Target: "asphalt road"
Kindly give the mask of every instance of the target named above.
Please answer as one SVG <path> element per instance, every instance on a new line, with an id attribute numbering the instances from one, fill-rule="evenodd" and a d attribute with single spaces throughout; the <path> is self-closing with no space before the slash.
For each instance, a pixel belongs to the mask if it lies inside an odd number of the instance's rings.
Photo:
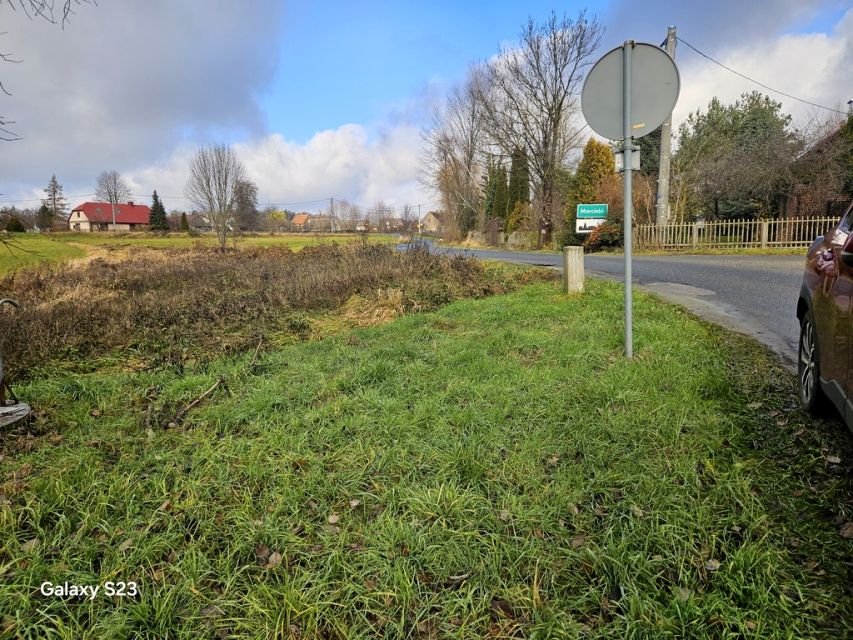
<path id="1" fill-rule="evenodd" d="M 728 256 L 638 256 L 633 259 L 633 281 L 639 287 L 685 307 L 705 319 L 752 336 L 769 346 L 793 364 L 796 358 L 799 328 L 795 313 L 805 257 L 805 249 L 802 256 L 750 256 L 746 255 Z M 560 254 L 478 250 L 460 250 L 483 258 L 561 268 Z M 622 280 L 624 272 L 624 258 L 620 256 L 587 255 L 584 262 L 587 275 Z"/>

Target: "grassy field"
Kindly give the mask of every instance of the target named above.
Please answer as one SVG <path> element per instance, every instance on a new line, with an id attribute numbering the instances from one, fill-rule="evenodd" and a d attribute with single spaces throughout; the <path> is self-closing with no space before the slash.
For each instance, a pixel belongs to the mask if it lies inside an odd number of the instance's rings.
<path id="1" fill-rule="evenodd" d="M 756 344 L 700 322 L 638 293 L 635 311 L 636 359 L 621 358 L 621 289 L 612 283 L 590 282 L 585 296 L 563 297 L 554 283 L 534 284 L 507 295 L 464 301 L 374 327 L 198 363 L 132 372 L 46 373 L 18 388 L 39 410 L 33 426 L 3 435 L 0 463 L 0 636 L 22 638 L 511 638 L 843 638 L 851 634 L 851 440 L 838 423 L 811 422 L 795 408 L 791 376 Z M 40 595 L 42 582 L 102 585 L 109 581 L 135 581 L 139 594 L 133 597 L 57 598 Z"/>
<path id="2" fill-rule="evenodd" d="M 8 239 L 6 243 L 0 243 L 0 277 L 18 269 L 31 267 L 39 264 L 61 262 L 73 258 L 79 258 L 86 255 L 85 249 L 67 243 L 57 242 L 46 236 L 36 235 L 15 234 Z"/>
<path id="3" fill-rule="evenodd" d="M 140 232 L 119 234 L 103 233 L 53 233 L 49 235 L 31 234 L 14 234 L 7 245 L 0 245 L 0 277 L 21 268 L 26 268 L 39 264 L 49 264 L 61 262 L 71 258 L 78 258 L 96 252 L 122 252 L 138 247 L 154 249 L 171 249 L 190 248 L 198 246 L 213 247 L 217 246 L 215 235 L 192 236 L 186 233 L 153 234 Z M 290 234 L 268 234 L 246 235 L 236 237 L 237 248 L 260 247 L 286 247 L 294 251 L 310 246 L 333 243 L 344 244 L 361 242 L 361 237 L 355 234 L 325 234 L 294 233 Z M 397 236 L 380 234 L 369 235 L 368 241 L 372 243 L 397 243 Z M 229 246 L 234 246 L 230 239 Z"/>

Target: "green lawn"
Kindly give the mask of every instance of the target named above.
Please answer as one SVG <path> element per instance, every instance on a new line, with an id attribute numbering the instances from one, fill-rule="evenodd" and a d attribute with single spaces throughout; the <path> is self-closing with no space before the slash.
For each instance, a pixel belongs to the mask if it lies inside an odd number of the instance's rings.
<path id="1" fill-rule="evenodd" d="M 214 235 L 191 236 L 185 233 L 155 234 L 139 232 L 114 234 L 108 233 L 53 233 L 49 235 L 31 234 L 14 234 L 8 245 L 0 244 L 0 277 L 15 270 L 35 265 L 61 262 L 69 258 L 82 257 L 87 253 L 85 246 L 112 251 L 117 251 L 134 247 L 142 247 L 154 249 L 189 248 L 201 244 L 212 247 L 217 246 L 217 241 Z M 238 236 L 236 240 L 238 248 L 257 246 L 285 246 L 295 251 L 319 244 L 361 242 L 361 236 L 354 234 L 327 234 L 289 233 L 285 234 L 263 234 Z M 368 241 L 372 243 L 397 243 L 397 235 L 371 234 Z M 229 247 L 235 246 L 229 239 Z"/>
<path id="2" fill-rule="evenodd" d="M 682 311 L 636 294 L 635 360 L 621 358 L 621 287 L 592 280 L 584 296 L 565 297 L 553 283 L 528 286 L 512 294 L 452 304 L 436 312 L 408 316 L 386 325 L 198 365 L 134 373 L 48 374 L 17 389 L 39 409 L 33 431 L 7 434 L 2 442 L 0 501 L 0 636 L 21 638 L 418 638 L 840 638 L 851 632 L 851 540 L 841 535 L 851 517 L 850 438 L 838 423 L 811 422 L 795 409 L 791 375 L 754 343 L 693 320 Z M 43 582 L 89 584 L 135 580 L 139 596 L 55 599 L 38 592 Z M 214 389 L 181 419 L 181 408 Z"/>
<path id="3" fill-rule="evenodd" d="M 0 277 L 21 268 L 25 268 L 46 262 L 52 263 L 84 256 L 86 252 L 82 248 L 64 243 L 56 242 L 47 237 L 34 234 L 14 234 L 0 242 Z"/>

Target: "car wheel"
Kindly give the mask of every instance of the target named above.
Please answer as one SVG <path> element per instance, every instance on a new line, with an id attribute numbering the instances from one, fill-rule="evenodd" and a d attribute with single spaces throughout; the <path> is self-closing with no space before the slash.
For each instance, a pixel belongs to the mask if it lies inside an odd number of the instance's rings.
<path id="1" fill-rule="evenodd" d="M 801 406 L 812 414 L 819 415 L 823 414 L 828 405 L 828 401 L 820 385 L 819 350 L 813 314 L 809 309 L 804 315 L 801 322 L 798 356 L 798 393 Z"/>

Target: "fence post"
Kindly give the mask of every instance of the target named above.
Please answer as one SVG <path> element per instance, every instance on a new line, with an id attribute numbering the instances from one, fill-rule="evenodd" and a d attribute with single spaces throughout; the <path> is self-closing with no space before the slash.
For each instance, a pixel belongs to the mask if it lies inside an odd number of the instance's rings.
<path id="1" fill-rule="evenodd" d="M 691 226 L 691 236 L 692 248 L 694 249 L 698 248 L 698 231 L 699 231 L 697 223 L 693 222 Z"/>
<path id="2" fill-rule="evenodd" d="M 759 223 L 761 224 L 760 232 L 761 248 L 766 249 L 768 245 L 769 233 L 769 223 L 767 220 L 763 220 Z"/>
<path id="3" fill-rule="evenodd" d="M 579 293 L 583 291 L 584 285 L 584 266 L 583 247 L 571 246 L 563 246 L 563 280 L 565 293 Z"/>

